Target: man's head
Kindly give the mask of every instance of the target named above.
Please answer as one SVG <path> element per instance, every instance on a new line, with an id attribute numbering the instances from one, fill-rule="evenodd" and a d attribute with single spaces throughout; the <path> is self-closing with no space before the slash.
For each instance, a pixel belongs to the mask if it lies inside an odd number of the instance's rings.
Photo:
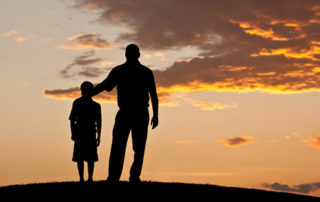
<path id="1" fill-rule="evenodd" d="M 125 55 L 128 61 L 133 61 L 138 60 L 139 56 L 140 58 L 140 54 L 139 47 L 137 45 L 133 44 L 129 44 L 126 48 L 126 52 Z"/>
<path id="2" fill-rule="evenodd" d="M 82 83 L 80 87 L 81 91 L 83 97 L 90 97 L 92 96 L 92 92 L 94 87 L 92 83 L 88 81 L 86 81 Z"/>

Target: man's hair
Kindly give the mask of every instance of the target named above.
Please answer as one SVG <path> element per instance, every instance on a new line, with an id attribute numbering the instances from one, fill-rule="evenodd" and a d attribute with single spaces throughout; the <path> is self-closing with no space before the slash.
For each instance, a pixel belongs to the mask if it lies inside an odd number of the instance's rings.
<path id="1" fill-rule="evenodd" d="M 88 81 L 84 81 L 81 85 L 80 87 L 82 94 L 82 96 L 86 96 L 91 97 L 92 91 L 94 87 L 92 83 Z"/>
<path id="2" fill-rule="evenodd" d="M 130 44 L 126 47 L 126 51 L 125 55 L 128 61 L 129 60 L 136 60 L 140 57 L 140 53 L 139 48 L 136 44 Z"/>

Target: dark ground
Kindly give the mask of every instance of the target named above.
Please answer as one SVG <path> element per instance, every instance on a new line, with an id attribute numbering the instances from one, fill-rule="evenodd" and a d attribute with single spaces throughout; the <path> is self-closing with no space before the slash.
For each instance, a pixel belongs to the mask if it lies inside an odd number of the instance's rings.
<path id="1" fill-rule="evenodd" d="M 85 183 L 81 184 L 77 182 L 67 182 L 47 183 L 20 185 L 15 185 L 3 187 L 0 187 L 0 201 L 11 201 L 18 198 L 26 200 L 46 201 L 50 201 L 70 199 L 81 199 L 81 201 L 91 200 L 108 201 L 186 201 L 238 201 L 245 202 L 256 201 L 254 202 L 267 201 L 274 202 L 279 201 L 292 202 L 299 201 L 303 202 L 316 201 L 320 202 L 320 198 L 316 197 L 278 192 L 266 191 L 262 190 L 226 187 L 211 185 L 188 184 L 178 183 L 145 182 L 138 184 L 134 184 L 127 182 L 122 182 L 115 184 L 108 184 L 104 181 L 100 181 L 89 184 Z"/>

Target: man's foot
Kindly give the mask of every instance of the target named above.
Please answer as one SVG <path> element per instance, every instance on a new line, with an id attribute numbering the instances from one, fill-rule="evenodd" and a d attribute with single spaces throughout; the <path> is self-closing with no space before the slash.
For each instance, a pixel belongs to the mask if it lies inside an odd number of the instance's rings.
<path id="1" fill-rule="evenodd" d="M 89 183 L 93 183 L 93 179 L 91 178 L 90 178 L 86 181 Z"/>
<path id="2" fill-rule="evenodd" d="M 141 183 L 142 182 L 139 177 L 130 177 L 129 180 L 131 183 Z"/>
<path id="3" fill-rule="evenodd" d="M 84 179 L 82 178 L 81 177 L 79 182 L 82 183 L 84 182 Z"/>

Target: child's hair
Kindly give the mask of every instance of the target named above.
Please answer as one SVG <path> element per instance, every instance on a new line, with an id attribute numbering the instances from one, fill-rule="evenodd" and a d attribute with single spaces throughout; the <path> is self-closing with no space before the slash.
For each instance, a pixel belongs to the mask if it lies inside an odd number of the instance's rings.
<path id="1" fill-rule="evenodd" d="M 82 95 L 82 96 L 87 97 L 91 97 L 92 95 L 92 91 L 94 87 L 92 83 L 88 81 L 84 81 L 81 85 L 80 87 Z"/>

